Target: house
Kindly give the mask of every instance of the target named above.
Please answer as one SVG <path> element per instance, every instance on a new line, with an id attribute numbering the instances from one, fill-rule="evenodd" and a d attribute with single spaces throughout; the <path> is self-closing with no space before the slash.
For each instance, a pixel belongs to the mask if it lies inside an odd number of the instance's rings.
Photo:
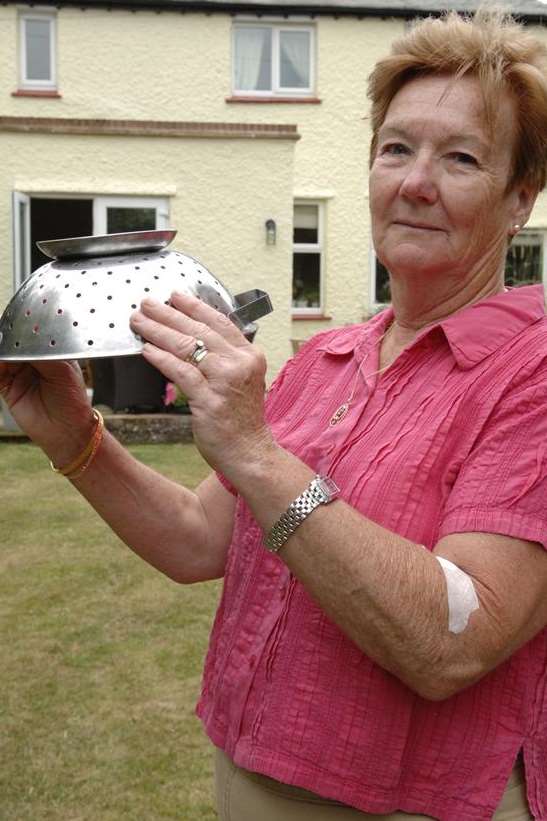
<path id="1" fill-rule="evenodd" d="M 276 311 L 261 321 L 258 341 L 266 350 L 273 375 L 302 339 L 321 329 L 362 320 L 387 299 L 385 271 L 376 262 L 370 238 L 367 192 L 368 144 L 366 81 L 372 66 L 413 17 L 452 8 L 471 10 L 477 3 L 406 0 L 94 0 L 57 0 L 37 5 L 5 1 L 0 8 L 0 153 L 0 306 L 4 305 L 20 282 L 43 261 L 33 242 L 40 239 L 169 226 L 179 229 L 174 247 L 198 258 L 234 292 L 258 286 L 270 293 Z M 547 198 L 542 194 L 529 225 L 511 249 L 508 268 L 511 281 L 545 280 L 545 233 L 547 229 Z M 513 11 L 544 38 L 547 6 L 540 0 L 512 2 Z"/>

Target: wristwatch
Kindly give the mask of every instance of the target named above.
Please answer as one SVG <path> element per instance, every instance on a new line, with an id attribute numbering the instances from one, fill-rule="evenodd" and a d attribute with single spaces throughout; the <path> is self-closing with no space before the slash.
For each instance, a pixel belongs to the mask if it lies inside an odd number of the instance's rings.
<path id="1" fill-rule="evenodd" d="M 309 515 L 313 510 L 321 504 L 327 504 L 334 500 L 339 494 L 339 488 L 333 480 L 316 474 L 304 492 L 293 501 L 265 536 L 264 543 L 268 550 L 277 553 L 296 529 Z"/>

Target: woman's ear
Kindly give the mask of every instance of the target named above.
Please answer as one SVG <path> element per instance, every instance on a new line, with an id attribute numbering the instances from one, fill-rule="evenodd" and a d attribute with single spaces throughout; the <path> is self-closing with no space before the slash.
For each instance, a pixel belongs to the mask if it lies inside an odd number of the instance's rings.
<path id="1" fill-rule="evenodd" d="M 523 183 L 517 185 L 514 189 L 511 195 L 513 201 L 510 210 L 510 218 L 509 235 L 513 235 L 519 232 L 525 225 L 528 221 L 539 192 L 535 186 Z"/>

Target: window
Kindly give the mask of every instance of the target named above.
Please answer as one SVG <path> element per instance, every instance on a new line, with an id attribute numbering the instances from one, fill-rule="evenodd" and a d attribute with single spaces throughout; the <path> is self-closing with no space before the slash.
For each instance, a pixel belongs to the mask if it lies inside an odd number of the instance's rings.
<path id="1" fill-rule="evenodd" d="M 153 198 L 113 196 L 109 197 L 95 197 L 93 204 L 93 234 L 120 233 L 141 230 L 153 230 L 168 227 L 168 202 L 163 198 L 151 197 Z"/>
<path id="2" fill-rule="evenodd" d="M 295 313 L 314 314 L 320 314 L 322 307 L 322 254 L 323 250 L 322 207 L 317 203 L 297 203 L 294 207 L 293 232 L 293 292 L 292 305 Z"/>
<path id="3" fill-rule="evenodd" d="M 544 282 L 544 263 L 543 232 L 525 232 L 514 237 L 507 254 L 505 272 L 505 285 L 515 287 Z"/>
<path id="4" fill-rule="evenodd" d="M 254 96 L 310 96 L 313 88 L 313 31 L 312 27 L 293 26 L 236 24 L 234 28 L 233 53 L 233 89 L 235 94 Z"/>
<path id="5" fill-rule="evenodd" d="M 373 280 L 372 299 L 371 301 L 373 305 L 384 305 L 391 303 L 391 297 L 389 275 L 388 271 L 373 252 Z"/>
<path id="6" fill-rule="evenodd" d="M 19 17 L 20 35 L 20 85 L 21 89 L 51 90 L 56 88 L 55 53 L 55 15 L 50 13 L 37 13 L 24 13 Z"/>
<path id="7" fill-rule="evenodd" d="M 85 194 L 60 196 L 56 194 L 30 194 L 14 191 L 12 197 L 13 238 L 14 258 L 14 285 L 15 289 L 40 265 L 47 261 L 36 246 L 36 242 L 41 240 L 132 231 L 164 229 L 169 225 L 169 200 L 163 197 L 115 196 L 92 197 Z"/>

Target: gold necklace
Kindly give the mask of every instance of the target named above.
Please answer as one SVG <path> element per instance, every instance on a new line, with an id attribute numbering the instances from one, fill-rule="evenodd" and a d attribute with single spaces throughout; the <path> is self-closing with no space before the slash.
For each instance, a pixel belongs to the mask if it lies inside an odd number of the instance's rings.
<path id="1" fill-rule="evenodd" d="M 334 426 L 343 420 L 348 412 L 355 395 L 359 378 L 363 367 L 369 359 L 371 351 L 369 351 L 360 364 L 353 382 L 351 391 L 348 397 L 333 413 L 329 421 L 329 426 Z M 380 345 L 387 337 L 394 326 L 395 322 L 393 321 L 379 339 L 377 345 L 380 354 Z M 388 365 L 370 374 L 370 377 L 383 373 L 393 363 L 389 363 Z"/>

